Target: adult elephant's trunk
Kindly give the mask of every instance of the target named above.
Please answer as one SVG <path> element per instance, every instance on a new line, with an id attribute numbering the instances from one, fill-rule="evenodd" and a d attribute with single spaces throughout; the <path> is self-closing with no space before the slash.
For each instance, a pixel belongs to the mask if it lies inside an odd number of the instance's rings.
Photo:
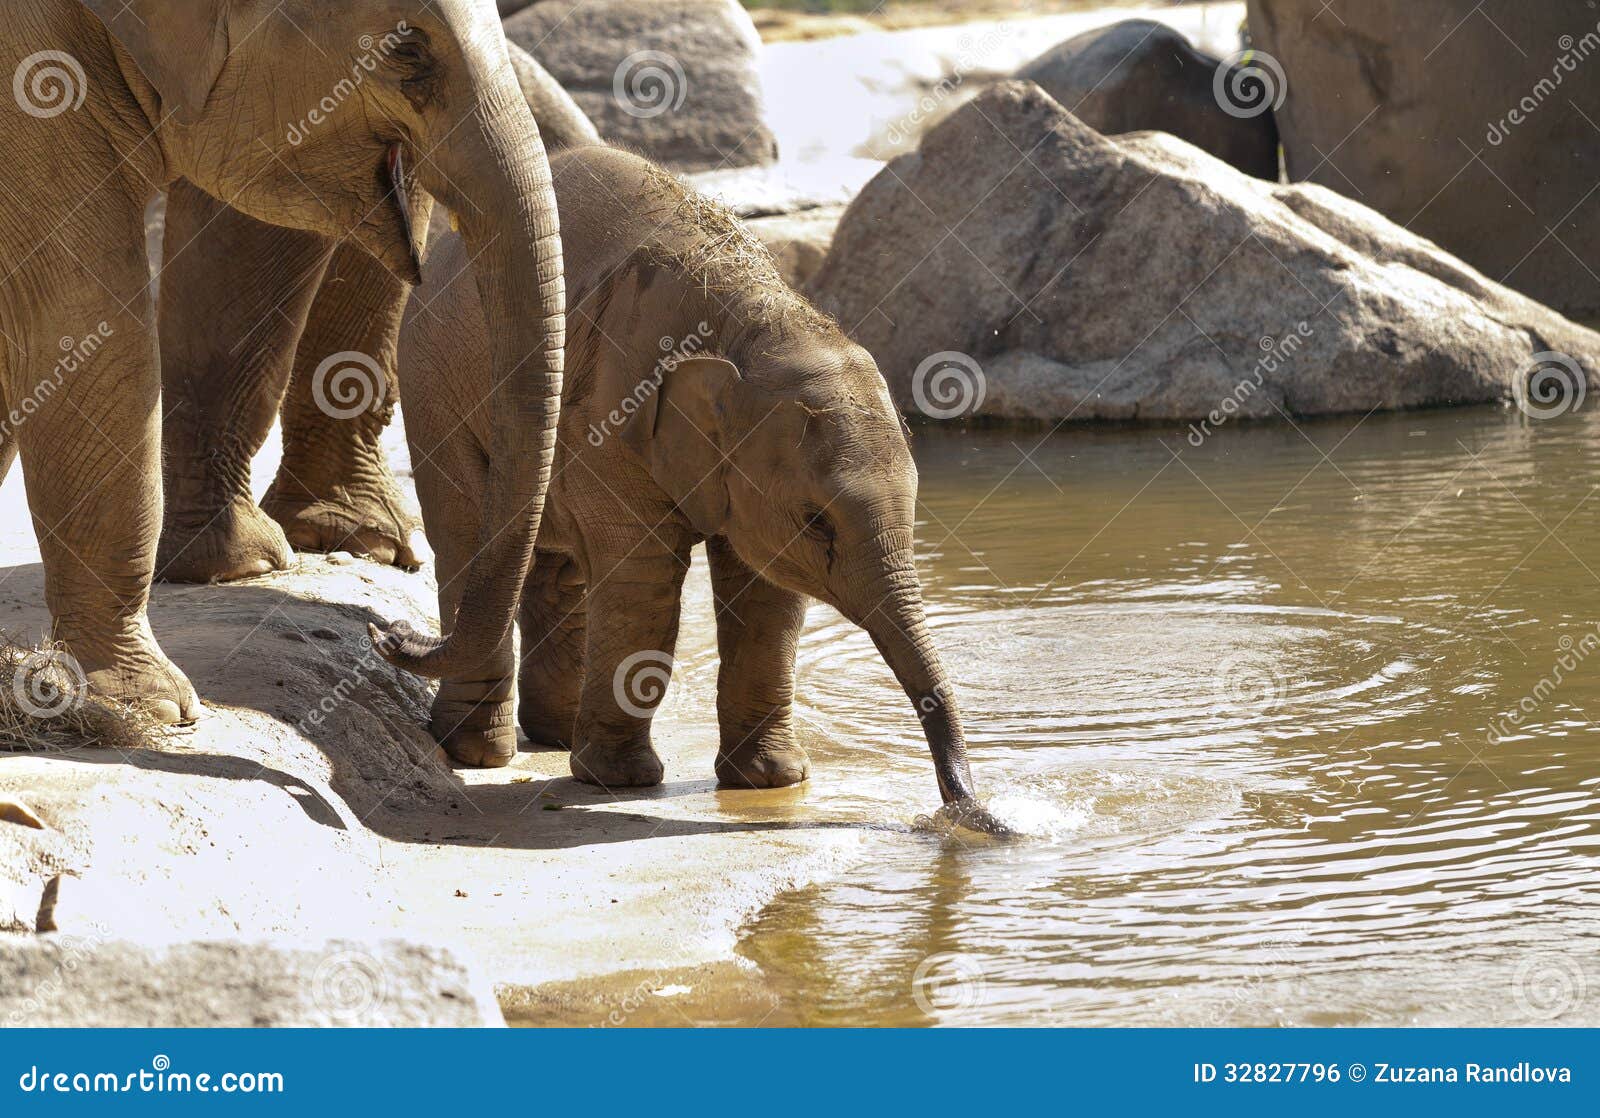
<path id="1" fill-rule="evenodd" d="M 476 552 L 465 572 L 460 606 L 450 633 L 441 639 L 412 634 L 398 626 L 388 633 L 373 629 L 374 645 L 396 667 L 436 679 L 464 675 L 490 658 L 509 632 L 532 557 L 552 467 L 561 392 L 565 333 L 561 246 L 551 174 L 538 129 L 506 61 L 474 117 L 459 124 L 419 166 L 422 185 L 454 213 L 470 253 L 491 341 L 493 387 L 483 406 L 491 411 L 492 447 Z"/>
<path id="2" fill-rule="evenodd" d="M 975 793 L 967 759 L 963 729 L 954 691 L 928 628 L 919 583 L 912 559 L 908 532 L 903 542 L 879 539 L 887 545 L 888 554 L 900 557 L 880 564 L 878 574 L 863 584 L 870 588 L 848 612 L 866 630 L 914 706 L 930 748 L 942 799 L 947 804 L 974 801 Z"/>

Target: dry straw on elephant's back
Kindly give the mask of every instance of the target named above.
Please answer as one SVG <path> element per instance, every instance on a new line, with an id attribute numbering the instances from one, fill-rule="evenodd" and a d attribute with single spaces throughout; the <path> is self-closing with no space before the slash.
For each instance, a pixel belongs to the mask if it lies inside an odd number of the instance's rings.
<path id="1" fill-rule="evenodd" d="M 663 214 L 658 234 L 645 249 L 655 263 L 696 279 L 705 292 L 725 298 L 730 309 L 741 307 L 744 326 L 780 325 L 797 329 L 837 329 L 836 323 L 787 286 L 770 249 L 727 207 L 680 182 L 664 170 L 652 165 L 648 168 L 646 189 Z"/>

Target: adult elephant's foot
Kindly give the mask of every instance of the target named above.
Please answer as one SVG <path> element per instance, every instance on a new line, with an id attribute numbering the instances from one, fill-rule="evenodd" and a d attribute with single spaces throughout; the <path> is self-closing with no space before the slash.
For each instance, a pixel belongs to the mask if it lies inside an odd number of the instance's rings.
<path id="1" fill-rule="evenodd" d="M 516 722 L 512 719 L 511 682 L 507 680 L 502 682 L 442 683 L 431 712 L 430 731 L 449 757 L 461 764 L 477 767 L 494 768 L 507 766 L 517 754 Z"/>
<path id="2" fill-rule="evenodd" d="M 599 747 L 583 743 L 574 749 L 571 756 L 571 773 L 577 781 L 609 789 L 628 787 L 647 787 L 660 784 L 664 774 L 662 762 L 652 747 L 646 744 L 623 747 Z"/>
<path id="3" fill-rule="evenodd" d="M 192 723 L 203 715 L 204 710 L 194 689 L 183 672 L 166 657 L 146 630 L 109 640 L 61 632 L 61 639 L 92 692 L 112 701 L 135 708 L 158 724 Z"/>
<path id="4" fill-rule="evenodd" d="M 738 788 L 774 788 L 791 786 L 805 781 L 809 775 L 809 758 L 789 733 L 767 735 L 751 735 L 719 753 L 715 765 L 715 775 L 722 786 Z"/>
<path id="5" fill-rule="evenodd" d="M 238 499 L 210 516 L 188 512 L 166 518 L 157 551 L 156 578 L 171 582 L 209 583 L 230 581 L 285 569 L 293 562 L 292 551 L 280 526 L 247 499 Z"/>
<path id="6" fill-rule="evenodd" d="M 275 520 L 290 543 L 298 550 L 322 552 L 345 551 L 407 570 L 419 569 L 421 562 L 413 541 L 421 526 L 405 504 L 391 478 L 363 486 L 335 485 L 323 496 L 312 495 L 301 482 L 286 482 L 282 472 L 262 500 L 262 510 Z"/>

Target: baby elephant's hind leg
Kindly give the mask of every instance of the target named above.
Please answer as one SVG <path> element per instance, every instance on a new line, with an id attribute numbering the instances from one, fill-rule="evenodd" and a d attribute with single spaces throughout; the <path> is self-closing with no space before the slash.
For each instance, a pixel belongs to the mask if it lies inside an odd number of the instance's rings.
<path id="1" fill-rule="evenodd" d="M 688 547 L 680 554 L 643 543 L 619 563 L 604 556 L 589 569 L 609 572 L 589 586 L 583 694 L 571 759 L 571 772 L 577 780 L 607 788 L 652 786 L 661 782 L 664 769 L 651 740 L 651 722 L 669 682 L 678 628 L 681 587 L 688 564 Z"/>
<path id="2" fill-rule="evenodd" d="M 461 601 L 465 573 L 477 543 L 479 524 L 478 496 L 487 486 L 487 464 L 464 437 L 419 453 L 418 441 L 412 440 L 414 474 L 429 540 L 435 549 L 441 631 L 450 631 Z M 514 668 L 513 636 L 509 630 L 504 641 L 491 658 L 468 677 L 442 680 L 431 711 L 430 731 L 451 758 L 463 764 L 495 768 L 509 764 L 518 751 L 512 699 Z"/>
<path id="3" fill-rule="evenodd" d="M 525 588 L 520 614 L 521 658 L 518 681 L 518 720 L 526 736 L 534 744 L 571 750 L 583 687 L 586 612 L 584 586 L 577 564 L 566 556 L 550 552 L 539 552 Z"/>
<path id="4" fill-rule="evenodd" d="M 795 653 L 806 610 L 805 597 L 768 582 L 740 560 L 726 540 L 717 537 L 706 542 L 715 602 L 720 663 L 717 693 L 720 746 L 714 769 L 720 783 L 737 787 L 782 787 L 805 781 L 809 772 L 808 758 L 795 737 L 792 714 Z"/>

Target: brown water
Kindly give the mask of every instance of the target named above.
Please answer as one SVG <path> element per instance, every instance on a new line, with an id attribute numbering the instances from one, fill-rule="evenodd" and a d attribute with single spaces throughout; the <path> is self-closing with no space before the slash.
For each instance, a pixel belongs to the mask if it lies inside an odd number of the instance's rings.
<path id="1" fill-rule="evenodd" d="M 820 609 L 802 649 L 798 686 L 816 787 L 789 815 L 883 825 L 864 863 L 837 881 L 780 898 L 751 925 L 740 952 L 760 967 L 758 1011 L 699 1004 L 708 1020 L 833 1024 L 1408 1024 L 1600 1023 L 1600 739 L 1588 712 L 1600 710 L 1600 412 L 1534 423 L 1513 410 L 1479 409 L 1222 430 L 1195 448 L 1182 431 L 918 432 L 921 562 L 934 619 L 967 715 L 976 775 L 1000 814 L 1031 835 L 999 844 L 913 826 L 934 797 L 925 748 L 866 637 Z"/>

